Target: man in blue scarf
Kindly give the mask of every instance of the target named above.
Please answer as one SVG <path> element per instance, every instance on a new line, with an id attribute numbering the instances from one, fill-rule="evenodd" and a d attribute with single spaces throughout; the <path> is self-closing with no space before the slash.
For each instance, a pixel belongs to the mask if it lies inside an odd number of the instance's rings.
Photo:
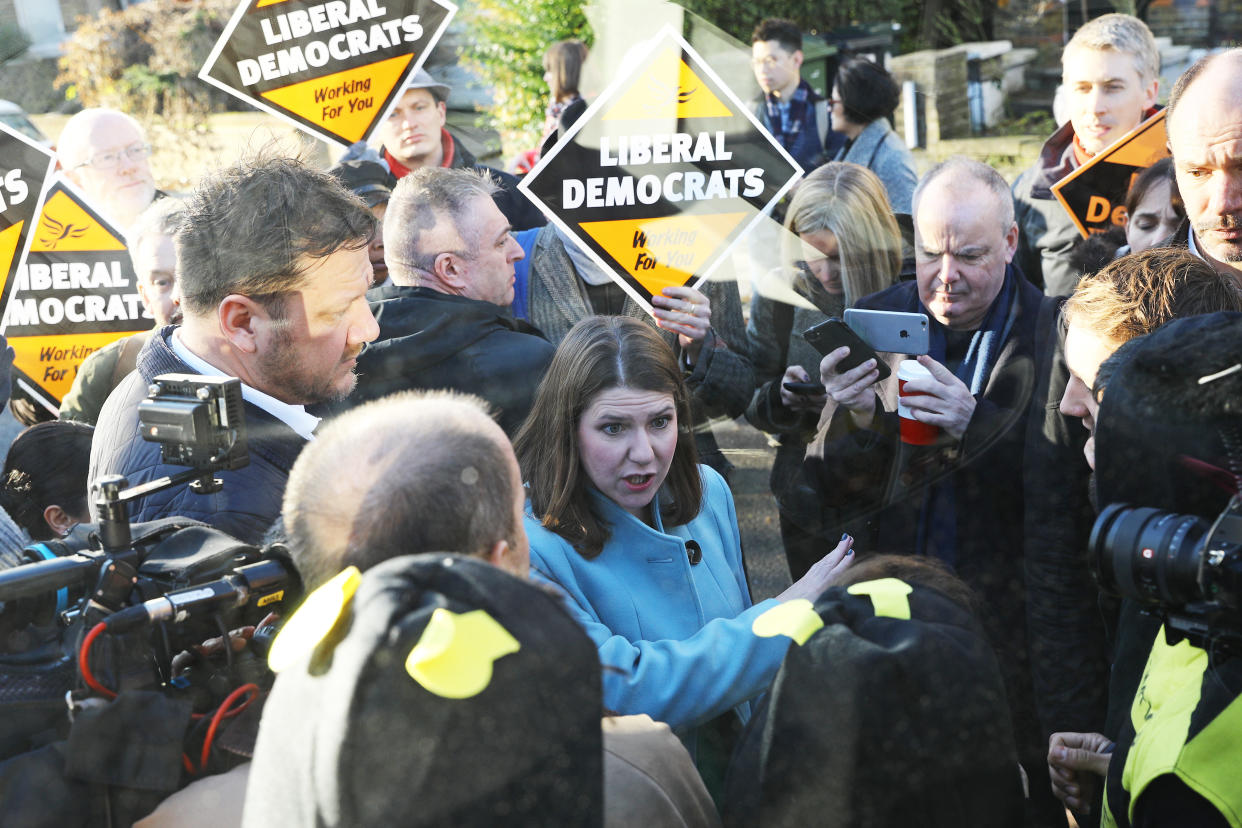
<path id="1" fill-rule="evenodd" d="M 858 301 L 859 308 L 925 313 L 929 319 L 931 352 L 918 358 L 931 376 L 906 383 L 904 402 L 913 419 L 939 427 L 939 439 L 931 446 L 910 446 L 899 440 L 896 367 L 906 355 L 885 353 L 894 375 L 879 384 L 873 360 L 838 375 L 843 348 L 828 354 L 821 364 L 821 377 L 829 396 L 815 442 L 809 446 L 805 473 L 824 505 L 824 531 L 851 531 L 860 549 L 935 556 L 951 566 L 981 597 L 981 619 L 1001 662 L 1021 761 L 1031 778 L 1027 824 L 1064 825 L 1040 763 L 1046 744 L 1035 713 L 1026 641 L 1023 574 L 1024 459 L 1026 428 L 1034 387 L 1054 347 L 1057 300 L 1045 298 L 1012 263 L 1019 239 L 1008 185 L 992 168 L 959 156 L 934 167 L 921 181 L 914 195 L 916 278 Z"/>
<path id="2" fill-rule="evenodd" d="M 793 21 L 770 17 L 760 22 L 752 33 L 752 65 L 756 79 L 764 94 L 763 101 L 756 104 L 755 113 L 760 122 L 799 164 L 807 174 L 827 158 L 831 158 L 845 142 L 845 135 L 832 131 L 831 116 L 825 100 L 801 79 L 800 70 L 803 60 L 801 31 Z"/>

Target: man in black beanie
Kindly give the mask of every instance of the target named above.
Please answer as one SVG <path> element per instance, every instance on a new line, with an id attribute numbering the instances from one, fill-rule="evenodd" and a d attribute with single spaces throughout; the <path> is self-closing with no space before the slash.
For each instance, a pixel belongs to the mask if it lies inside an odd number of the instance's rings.
<path id="1" fill-rule="evenodd" d="M 1167 620 L 1182 607 L 1132 595 L 1124 600 L 1110 685 L 1110 721 L 1120 719 L 1110 737 L 1099 734 L 1055 734 L 1049 757 L 1055 791 L 1072 806 L 1089 804 L 1095 775 L 1107 775 L 1102 824 L 1110 826 L 1235 825 L 1242 810 L 1242 789 L 1236 784 L 1242 732 L 1242 662 L 1226 647 L 1216 647 L 1218 629 L 1190 639 L 1172 632 Z M 1098 536 L 1105 521 L 1120 521 L 1112 506 L 1147 507 L 1177 515 L 1162 533 L 1170 548 L 1179 542 L 1169 535 L 1174 524 L 1197 518 L 1203 528 L 1211 524 L 1238 493 L 1242 475 L 1242 313 L 1224 312 L 1176 320 L 1148 335 L 1126 343 L 1102 365 L 1093 392 L 1102 396 L 1096 428 L 1096 470 L 1099 501 L 1104 510 L 1094 532 Z M 1127 544 L 1117 540 L 1123 533 L 1109 529 L 1110 547 L 1102 572 L 1121 570 L 1117 560 L 1161 557 L 1165 548 L 1144 535 Z M 1196 569 L 1202 553 L 1197 542 L 1185 536 L 1183 555 Z M 1236 607 L 1230 625 L 1242 626 Z M 1170 587 L 1163 579 L 1159 591 L 1167 593 Z M 1173 570 L 1172 562 L 1155 571 Z"/>

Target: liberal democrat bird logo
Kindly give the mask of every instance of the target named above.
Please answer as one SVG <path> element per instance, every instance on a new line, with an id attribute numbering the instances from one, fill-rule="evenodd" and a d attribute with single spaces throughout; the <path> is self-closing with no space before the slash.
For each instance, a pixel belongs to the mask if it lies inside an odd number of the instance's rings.
<path id="1" fill-rule="evenodd" d="M 60 222 L 49 216 L 44 215 L 41 224 L 41 229 L 45 229 L 47 236 L 40 236 L 40 242 L 49 249 L 54 250 L 63 241 L 79 238 L 86 233 L 89 228 L 85 225 L 76 225 L 71 222 L 67 224 Z"/>

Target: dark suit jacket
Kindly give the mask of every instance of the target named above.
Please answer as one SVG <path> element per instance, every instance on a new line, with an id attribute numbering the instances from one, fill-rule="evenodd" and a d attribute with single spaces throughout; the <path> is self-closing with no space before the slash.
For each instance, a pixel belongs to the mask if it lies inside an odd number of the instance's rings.
<path id="1" fill-rule="evenodd" d="M 1040 319 L 1055 316 L 1056 302 L 1017 274 L 1018 303 L 1010 334 L 1001 347 L 962 441 L 945 438 L 937 446 L 913 449 L 899 442 L 896 371 L 878 387 L 877 416 L 870 429 L 856 429 L 847 411 L 828 401 L 816 439 L 809 447 L 803 473 L 829 511 L 824 525 L 857 525 L 856 549 L 906 554 L 916 550 L 919 513 L 933 483 L 945 482 L 953 487 L 956 515 L 956 549 L 927 548 L 926 553 L 954 561 L 956 572 L 979 595 L 982 624 L 997 652 L 1007 688 L 1020 757 L 1031 778 L 1031 793 L 1039 813 L 1055 815 L 1046 772 L 1046 746 L 1034 708 L 1026 627 L 1023 561 L 1025 493 L 1022 472 L 1028 419 L 1038 371 L 1036 342 Z M 919 311 L 917 283 L 905 282 L 858 301 L 859 308 L 912 312 Z M 892 354 L 893 369 L 903 356 Z"/>

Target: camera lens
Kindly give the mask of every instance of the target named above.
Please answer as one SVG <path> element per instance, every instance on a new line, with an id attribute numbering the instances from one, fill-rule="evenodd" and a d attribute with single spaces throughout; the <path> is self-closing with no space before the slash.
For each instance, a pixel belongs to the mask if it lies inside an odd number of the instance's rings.
<path id="1" fill-rule="evenodd" d="M 1145 603 L 1166 603 L 1180 606 L 1200 598 L 1198 579 L 1203 539 L 1210 526 L 1208 522 L 1192 515 L 1180 515 L 1151 508 L 1112 504 L 1101 513 L 1093 528 L 1089 545 L 1089 553 L 1102 587 Z"/>

